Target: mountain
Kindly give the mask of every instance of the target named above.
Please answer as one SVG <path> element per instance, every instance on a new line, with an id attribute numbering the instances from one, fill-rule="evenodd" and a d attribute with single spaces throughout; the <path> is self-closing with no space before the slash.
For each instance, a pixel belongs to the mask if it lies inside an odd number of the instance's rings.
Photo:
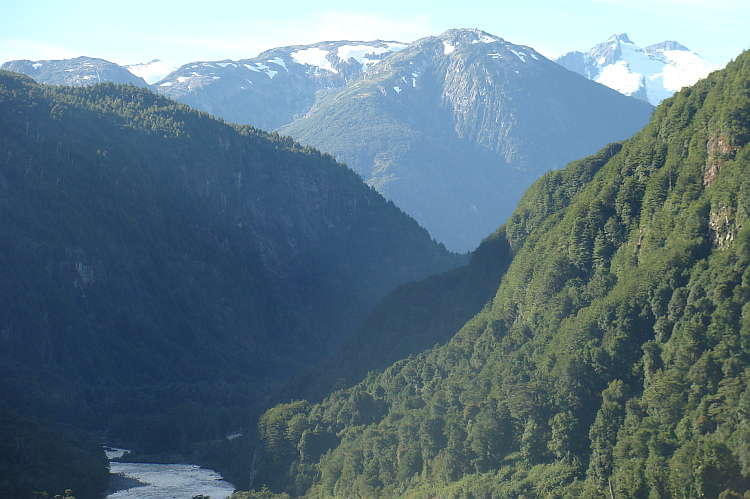
<path id="1" fill-rule="evenodd" d="M 325 42 L 302 46 L 291 46 L 271 49 L 252 59 L 197 62 L 184 65 L 163 80 L 155 84 L 155 88 L 161 93 L 231 122 L 249 124 L 262 129 L 273 130 L 289 123 L 308 112 L 320 96 L 330 91 L 340 89 L 362 74 L 364 70 L 394 51 L 402 49 L 405 45 L 397 42 L 378 41 L 368 42 L 353 42 L 349 41 Z"/>
<path id="2" fill-rule="evenodd" d="M 333 392 L 319 405 L 299 399 L 270 408 L 258 421 L 263 468 L 255 484 L 267 483 L 275 492 L 310 498 L 452 497 L 457 499 L 507 497 L 747 498 L 750 487 L 750 211 L 745 194 L 750 190 L 750 52 L 744 52 L 723 69 L 682 90 L 659 106 L 649 124 L 632 138 L 541 177 L 525 194 L 498 236 L 505 239 L 513 258 L 492 300 L 446 343 L 396 362 L 353 387 Z M 420 305 L 439 317 L 443 310 L 440 301 Z M 405 297 L 392 307 L 419 306 Z"/>
<path id="3" fill-rule="evenodd" d="M 586 53 L 575 51 L 567 53 L 555 59 L 557 63 L 568 69 L 616 90 L 626 95 L 635 97 L 656 105 L 683 87 L 691 85 L 717 68 L 694 52 L 674 41 L 667 41 L 641 48 L 633 43 L 624 32 L 611 37 L 606 41 L 595 46 Z"/>
<path id="4" fill-rule="evenodd" d="M 4 63 L 0 69 L 28 75 L 38 82 L 51 85 L 59 85 L 82 86 L 105 82 L 110 82 L 124 84 L 131 84 L 142 87 L 148 86 L 145 80 L 120 66 L 102 59 L 87 57 L 79 57 L 74 59 L 33 61 L 25 60 L 17 60 Z"/>
<path id="5" fill-rule="evenodd" d="M 546 171 L 593 152 L 607 143 L 629 137 L 647 122 L 651 108 L 622 99 L 566 73 L 529 47 L 518 46 L 479 30 L 451 30 L 438 37 L 430 37 L 408 45 L 391 41 L 342 41 L 274 48 L 252 59 L 192 62 L 154 82 L 167 69 L 154 62 L 129 68 L 146 78 L 156 91 L 224 120 L 269 130 L 278 129 L 343 160 L 388 199 L 417 219 L 434 237 L 455 251 L 471 251 L 509 215 L 525 188 Z M 28 68 L 15 63 L 13 67 L 44 82 Z M 67 74 L 68 66 L 61 65 L 57 74 Z"/>
<path id="6" fill-rule="evenodd" d="M 278 392 L 274 400 L 303 399 L 310 401 L 320 401 L 331 391 L 355 385 L 370 372 L 381 371 L 397 361 L 448 341 L 457 330 L 491 301 L 512 258 L 512 252 L 501 228 L 483 241 L 471 255 L 469 263 L 445 273 L 433 275 L 425 279 L 404 284 L 393 290 L 374 307 L 353 330 L 338 350 L 326 356 L 310 368 L 303 371 Z"/>
<path id="7" fill-rule="evenodd" d="M 170 66 L 157 59 L 153 59 L 150 63 L 129 65 L 123 66 L 134 75 L 141 78 L 149 85 L 151 85 L 163 79 L 176 69 Z"/>
<path id="8" fill-rule="evenodd" d="M 524 190 L 544 172 L 564 166 L 568 162 L 592 153 L 608 143 L 628 138 L 648 122 L 652 106 L 624 96 L 562 68 L 528 47 L 515 45 L 481 30 L 450 30 L 439 36 L 421 39 L 372 66 L 359 78 L 320 102 L 305 116 L 280 129 L 297 140 L 329 152 L 358 172 L 368 183 L 407 212 L 449 248 L 458 252 L 471 250 L 509 216 Z"/>
<path id="9" fill-rule="evenodd" d="M 97 432 L 143 453 L 179 452 L 194 455 L 196 444 L 242 430 L 264 404 L 273 387 L 336 346 L 381 296 L 400 284 L 461 265 L 467 257 L 447 252 L 417 223 L 361 181 L 355 173 L 329 155 L 293 142 L 290 138 L 224 123 L 140 87 L 107 83 L 82 87 L 43 86 L 22 75 L 0 70 L 0 295 L 0 412 L 11 411 L 26 419 L 49 419 Z"/>

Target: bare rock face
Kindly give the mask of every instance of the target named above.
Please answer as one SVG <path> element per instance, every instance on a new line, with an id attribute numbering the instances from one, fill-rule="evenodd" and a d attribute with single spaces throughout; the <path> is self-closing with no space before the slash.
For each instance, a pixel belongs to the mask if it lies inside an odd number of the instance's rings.
<path id="1" fill-rule="evenodd" d="M 608 143 L 628 138 L 648 122 L 653 107 L 588 80 L 550 61 L 530 47 L 516 45 L 481 30 L 450 30 L 439 36 L 421 39 L 370 67 L 361 77 L 319 103 L 306 116 L 281 129 L 299 141 L 327 151 L 354 169 L 371 185 L 413 217 L 451 250 L 470 251 L 507 219 L 526 188 L 546 171 L 564 166 L 568 162 L 593 153 Z"/>
<path id="2" fill-rule="evenodd" d="M 365 69 L 394 51 L 403 48 L 404 44 L 397 42 L 386 42 L 378 40 L 369 42 L 323 42 L 310 45 L 275 48 L 267 51 L 254 58 L 235 61 L 194 62 L 183 66 L 154 85 L 154 89 L 168 96 L 231 122 L 249 124 L 262 129 L 273 130 L 290 123 L 310 111 L 317 101 L 328 92 L 340 89 L 361 75 Z"/>

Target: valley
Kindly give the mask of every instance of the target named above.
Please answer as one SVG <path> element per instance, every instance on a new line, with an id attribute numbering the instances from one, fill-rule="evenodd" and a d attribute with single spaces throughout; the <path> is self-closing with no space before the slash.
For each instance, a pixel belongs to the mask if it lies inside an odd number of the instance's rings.
<path id="1" fill-rule="evenodd" d="M 672 41 L 640 49 L 622 33 L 584 53 L 565 56 L 569 69 L 533 49 L 475 29 L 456 29 L 407 43 L 335 41 L 275 48 L 250 59 L 195 62 L 170 72 L 155 61 L 130 71 L 97 58 L 17 63 L 0 74 L 0 496 L 23 499 L 71 495 L 81 499 L 102 498 L 111 473 L 140 474 L 144 483 L 188 475 L 202 484 L 189 494 L 238 499 L 478 499 L 526 497 L 748 499 L 750 478 L 750 52 L 668 95 L 647 84 L 629 96 L 594 81 L 632 55 L 663 63 L 654 74 L 630 72 L 642 81 L 664 73 L 684 48 Z M 108 463 L 102 444 L 132 448 L 132 463 Z M 114 498 L 156 496 L 139 487 L 112 493 Z M 166 496 L 187 493 L 181 478 L 166 482 Z"/>

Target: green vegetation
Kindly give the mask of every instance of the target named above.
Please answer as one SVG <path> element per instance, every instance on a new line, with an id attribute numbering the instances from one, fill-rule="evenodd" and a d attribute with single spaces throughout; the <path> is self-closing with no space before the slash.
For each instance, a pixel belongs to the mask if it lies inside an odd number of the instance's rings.
<path id="1" fill-rule="evenodd" d="M 0 410 L 0 497 L 13 498 L 72 497 L 73 491 L 78 499 L 96 499 L 107 488 L 109 479 L 108 463 L 100 441 L 84 432 L 66 426 L 54 425 L 20 417 L 8 411 Z"/>
<path id="2" fill-rule="evenodd" d="M 288 384 L 274 400 L 303 397 L 311 401 L 320 401 L 333 390 L 352 386 L 364 378 L 369 371 L 382 370 L 399 360 L 419 353 L 437 344 L 445 343 L 464 324 L 481 310 L 492 298 L 512 258 L 510 247 L 502 228 L 483 241 L 473 253 L 469 264 L 422 280 L 401 285 L 382 299 L 354 330 L 339 350 L 303 372 Z"/>
<path id="3" fill-rule="evenodd" d="M 27 77 L 3 71 L 0 75 L 0 324 L 0 396 L 3 406 L 25 417 L 74 425 L 94 432 L 143 456 L 189 456 L 202 462 L 217 449 L 228 434 L 253 432 L 247 425 L 261 413 L 273 388 L 340 343 L 345 335 L 382 296 L 401 283 L 455 267 L 469 258 L 447 252 L 418 224 L 362 182 L 356 174 L 330 156 L 276 134 L 227 124 L 139 87 L 109 84 L 78 88 L 41 86 Z M 77 496 L 84 496 L 79 487 L 71 487 Z"/>
<path id="4" fill-rule="evenodd" d="M 300 400 L 275 406 L 261 417 L 258 429 L 264 451 L 256 484 L 265 483 L 274 491 L 310 498 L 390 497 L 463 499 L 537 497 L 746 498 L 750 489 L 750 142 L 750 52 L 746 52 L 720 71 L 662 103 L 649 125 L 632 139 L 544 176 L 528 191 L 498 237 L 504 237 L 515 255 L 491 303 L 465 324 L 449 342 L 404 359 L 352 387 L 333 392 L 319 405 Z"/>

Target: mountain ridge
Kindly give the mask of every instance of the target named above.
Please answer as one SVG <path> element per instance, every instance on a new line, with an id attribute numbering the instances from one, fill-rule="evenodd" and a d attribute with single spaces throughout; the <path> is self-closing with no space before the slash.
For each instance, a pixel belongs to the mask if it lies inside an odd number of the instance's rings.
<path id="1" fill-rule="evenodd" d="M 634 137 L 541 177 L 526 193 L 506 225 L 498 231 L 513 251 L 513 259 L 492 300 L 447 342 L 398 361 L 351 388 L 332 391 L 321 404 L 298 400 L 271 408 L 259 421 L 263 480 L 278 493 L 315 498 L 526 497 L 745 498 L 750 487 L 750 387 L 750 224 L 750 206 L 744 193 L 750 189 L 750 52 L 744 52 L 725 68 L 684 89 L 658 107 L 650 123 Z M 420 304 L 418 295 L 414 302 L 391 303 L 395 312 Z M 443 313 L 437 303 L 433 315 Z"/>
<path id="2" fill-rule="evenodd" d="M 62 85 L 79 86 L 107 82 L 126 84 L 133 84 L 140 87 L 147 87 L 148 85 L 144 79 L 132 73 L 126 68 L 100 58 L 82 56 L 77 58 L 60 60 L 41 60 L 37 61 L 23 60 L 10 61 L 3 64 L 0 69 L 28 75 L 41 83 L 56 85 Z"/>
<path id="3" fill-rule="evenodd" d="M 318 99 L 318 94 L 341 88 L 362 72 L 364 68 L 404 45 L 398 42 L 376 40 L 369 42 L 352 41 L 320 42 L 312 44 L 272 48 L 253 58 L 234 61 L 227 60 L 214 62 L 188 63 L 154 85 L 159 92 L 232 122 L 245 123 L 264 129 L 275 130 L 309 111 Z"/>
<path id="4" fill-rule="evenodd" d="M 555 62 L 568 69 L 623 93 L 656 105 L 682 87 L 689 85 L 706 76 L 717 67 L 704 60 L 697 54 L 675 41 L 665 41 L 642 48 L 633 43 L 626 33 L 619 33 L 593 47 L 587 52 L 573 51 L 555 58 Z"/>
<path id="5" fill-rule="evenodd" d="M 358 172 L 368 182 L 418 220 L 438 239 L 457 252 L 471 250 L 508 217 L 525 188 L 548 169 L 558 168 L 576 158 L 594 152 L 607 143 L 627 138 L 647 122 L 652 108 L 571 73 L 530 48 L 514 44 L 480 30 L 450 30 L 439 36 L 422 38 L 370 68 L 362 77 L 321 101 L 309 114 L 280 129 L 300 141 L 331 152 Z"/>

